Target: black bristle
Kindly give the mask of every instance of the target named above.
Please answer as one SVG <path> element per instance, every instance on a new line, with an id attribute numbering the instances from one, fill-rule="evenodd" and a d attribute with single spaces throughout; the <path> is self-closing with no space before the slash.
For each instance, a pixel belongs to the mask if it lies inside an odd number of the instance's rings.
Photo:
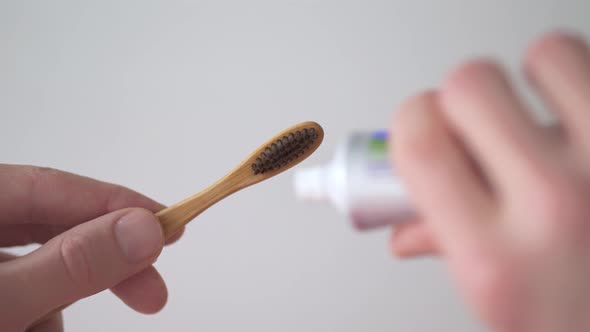
<path id="1" fill-rule="evenodd" d="M 266 147 L 256 160 L 251 166 L 254 174 L 263 174 L 269 171 L 277 170 L 287 165 L 301 156 L 313 145 L 318 136 L 317 131 L 313 128 L 304 128 L 304 129 L 289 133 Z"/>

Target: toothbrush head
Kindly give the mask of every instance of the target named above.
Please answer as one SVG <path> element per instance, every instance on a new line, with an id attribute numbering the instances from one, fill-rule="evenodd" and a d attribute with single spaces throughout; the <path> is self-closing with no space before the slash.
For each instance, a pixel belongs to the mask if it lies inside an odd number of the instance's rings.
<path id="1" fill-rule="evenodd" d="M 314 122 L 304 122 L 283 131 L 270 140 L 264 145 L 259 148 L 257 153 L 251 163 L 251 168 L 253 175 L 264 174 L 273 172 L 283 171 L 293 166 L 306 158 L 318 148 L 323 139 L 323 130 L 321 126 Z"/>
<path id="2" fill-rule="evenodd" d="M 280 169 L 298 158 L 304 155 L 306 151 L 313 147 L 317 147 L 317 143 L 319 136 L 318 131 L 314 125 L 297 130 L 295 130 L 279 138 L 274 142 L 268 145 L 259 155 L 251 166 L 254 175 L 261 173 L 261 174 Z"/>

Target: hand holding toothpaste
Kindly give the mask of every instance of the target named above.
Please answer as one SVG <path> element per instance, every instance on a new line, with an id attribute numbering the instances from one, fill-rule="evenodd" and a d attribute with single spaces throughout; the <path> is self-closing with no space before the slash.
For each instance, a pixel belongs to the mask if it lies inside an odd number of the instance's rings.
<path id="1" fill-rule="evenodd" d="M 400 106 L 393 122 L 391 140 L 394 163 L 400 172 L 412 201 L 420 215 L 419 220 L 396 229 L 392 243 L 395 253 L 405 257 L 436 253 L 446 261 L 462 295 L 483 321 L 495 331 L 590 331 L 590 53 L 587 45 L 578 37 L 555 33 L 545 37 L 531 47 L 524 62 L 526 77 L 559 121 L 559 126 L 549 127 L 539 125 L 532 119 L 525 103 L 515 90 L 504 70 L 488 60 L 471 61 L 454 70 L 438 89 L 411 97 Z"/>

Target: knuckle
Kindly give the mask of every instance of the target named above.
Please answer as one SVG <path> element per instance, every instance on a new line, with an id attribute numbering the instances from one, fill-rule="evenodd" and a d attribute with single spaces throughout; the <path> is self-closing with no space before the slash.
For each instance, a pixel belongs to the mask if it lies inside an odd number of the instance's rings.
<path id="1" fill-rule="evenodd" d="M 392 144 L 394 159 L 403 163 L 407 160 L 411 162 L 415 161 L 419 162 L 435 159 L 442 149 L 442 145 L 441 134 L 444 129 L 444 125 L 438 109 L 436 93 L 432 92 L 427 92 L 408 99 L 400 106 L 394 119 L 393 134 L 393 140 Z"/>
<path id="2" fill-rule="evenodd" d="M 531 188 L 531 193 L 534 197 L 531 206 L 540 209 L 541 215 L 545 218 L 551 220 L 558 220 L 563 218 L 567 212 L 571 210 L 571 205 L 575 203 L 576 199 L 574 194 L 575 190 L 573 182 L 565 176 L 560 174 L 547 174 L 546 172 L 544 176 L 539 176 L 534 180 L 535 184 Z"/>
<path id="3" fill-rule="evenodd" d="M 550 238 L 555 239 L 559 238 L 573 240 L 579 237 L 587 237 L 587 232 L 581 230 L 587 230 L 590 226 L 587 222 L 588 215 L 590 215 L 590 211 L 587 202 L 590 197 L 583 189 L 585 185 L 582 181 L 569 173 L 561 172 L 548 172 L 541 176 L 537 176 L 530 188 L 530 193 L 527 195 L 529 200 L 527 203 L 529 211 L 533 211 L 533 215 L 545 230 L 545 234 Z"/>
<path id="4" fill-rule="evenodd" d="M 396 159 L 403 163 L 404 161 L 413 164 L 420 163 L 422 164 L 438 160 L 443 148 L 442 143 L 434 133 L 430 132 L 424 132 L 423 135 L 415 136 L 405 140 L 401 140 L 396 153 L 398 157 Z"/>
<path id="5" fill-rule="evenodd" d="M 59 254 L 66 274 L 70 282 L 79 287 L 83 288 L 91 284 L 91 265 L 87 253 L 88 238 L 80 234 L 72 234 L 63 238 L 59 246 Z"/>
<path id="6" fill-rule="evenodd" d="M 29 221 L 32 222 L 36 220 L 45 220 L 48 214 L 46 210 L 41 208 L 42 204 L 38 204 L 39 196 L 39 190 L 48 180 L 50 178 L 59 172 L 55 169 L 46 167 L 27 166 L 24 173 L 28 181 L 26 182 L 28 185 L 27 190 L 30 209 L 29 214 Z"/>
<path id="7" fill-rule="evenodd" d="M 47 167 L 29 166 L 28 171 L 28 173 L 32 182 L 36 183 L 46 181 L 44 180 L 48 177 L 53 175 L 59 173 L 59 171 L 53 168 Z"/>
<path id="8" fill-rule="evenodd" d="M 428 90 L 423 92 L 407 98 L 399 105 L 398 110 L 402 115 L 405 112 L 412 112 L 418 109 L 427 109 L 431 108 L 436 104 L 437 96 L 437 92 L 433 90 Z"/>
<path id="9" fill-rule="evenodd" d="M 582 39 L 571 34 L 561 31 L 554 31 L 543 36 L 528 49 L 525 56 L 525 67 L 532 68 L 556 61 L 566 52 L 573 49 L 582 49 L 586 47 Z"/>
<path id="10" fill-rule="evenodd" d="M 460 96 L 466 93 L 469 93 L 479 88 L 482 81 L 487 80 L 490 76 L 495 76 L 502 73 L 502 70 L 499 65 L 490 59 L 481 58 L 472 60 L 460 65 L 450 72 L 443 85 L 443 92 L 444 96 L 452 96 L 456 95 Z"/>
<path id="11" fill-rule="evenodd" d="M 429 162 L 437 159 L 437 156 L 440 152 L 441 148 L 441 143 L 433 132 L 425 130 L 418 134 L 407 137 L 400 137 L 394 147 L 395 149 L 394 153 L 395 159 L 399 164 L 412 163 L 410 164 Z"/>

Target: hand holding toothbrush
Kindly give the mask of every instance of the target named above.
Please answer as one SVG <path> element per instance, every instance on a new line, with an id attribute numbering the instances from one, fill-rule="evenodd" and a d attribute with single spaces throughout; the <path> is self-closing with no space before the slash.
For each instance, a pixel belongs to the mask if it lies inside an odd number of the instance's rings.
<path id="1" fill-rule="evenodd" d="M 126 188 L 51 169 L 28 166 L 0 165 L 0 182 L 3 186 L 0 192 L 0 248 L 35 243 L 44 244 L 39 249 L 21 258 L 4 253 L 0 253 L 0 320 L 3 331 L 22 331 L 32 323 L 53 309 L 110 288 L 112 292 L 131 308 L 141 313 L 153 313 L 158 311 L 166 304 L 167 292 L 164 281 L 152 264 L 162 249 L 164 239 L 161 227 L 153 213 L 164 207 L 150 199 Z M 56 313 L 35 326 L 31 331 L 63 331 L 62 314 Z M 179 237 L 180 233 L 167 242 L 172 243 Z"/>

